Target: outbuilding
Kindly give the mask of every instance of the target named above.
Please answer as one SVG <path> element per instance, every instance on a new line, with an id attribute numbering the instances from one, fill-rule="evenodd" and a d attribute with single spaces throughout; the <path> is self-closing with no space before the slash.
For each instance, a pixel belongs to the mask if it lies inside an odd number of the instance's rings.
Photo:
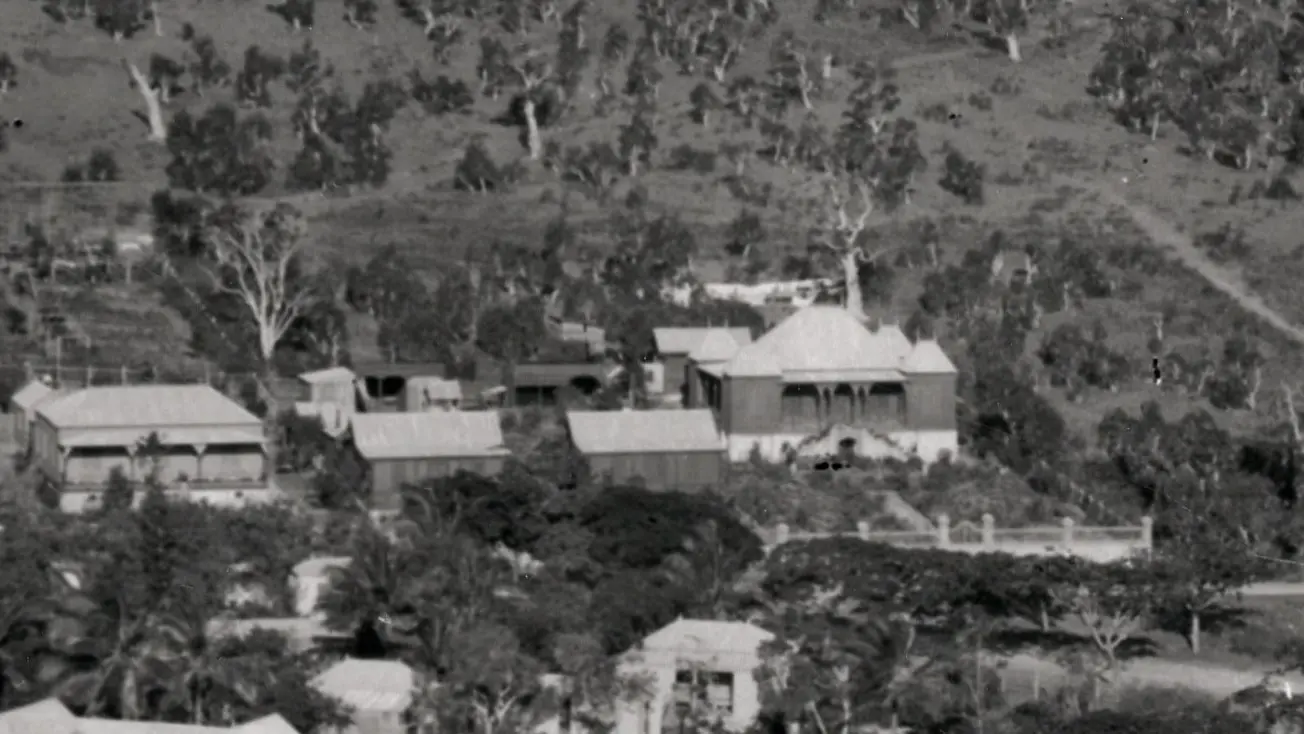
<path id="1" fill-rule="evenodd" d="M 461 470 L 488 476 L 498 475 L 510 453 L 505 446 L 498 411 L 426 411 L 420 412 L 357 414 L 353 418 L 351 431 L 354 448 L 369 468 L 373 510 L 396 510 L 400 508 L 400 488 L 405 484 L 436 477 L 450 476 Z"/>
<path id="2" fill-rule="evenodd" d="M 752 335 L 748 327 L 662 327 L 653 329 L 654 342 L 658 360 L 664 367 L 664 389 L 668 394 L 681 396 L 681 400 L 686 397 L 685 387 L 688 382 L 687 366 L 691 354 L 704 348 L 708 351 L 720 351 L 722 343 L 727 345 L 727 354 L 720 359 L 725 359 L 740 348 L 752 342 Z"/>
<path id="3" fill-rule="evenodd" d="M 268 474 L 264 428 L 261 419 L 207 384 L 96 386 L 71 391 L 38 404 L 32 430 L 33 462 L 45 476 L 63 487 L 62 509 L 75 512 L 96 505 L 113 469 L 118 468 L 131 481 L 140 482 L 152 475 L 168 489 L 186 493 L 189 497 L 227 505 L 270 500 L 277 494 Z M 158 446 L 146 454 L 149 437 L 157 436 Z"/>
<path id="4" fill-rule="evenodd" d="M 9 410 L 12 415 L 13 440 L 20 450 L 28 449 L 31 428 L 36 418 L 36 409 L 38 405 L 61 394 L 44 380 L 36 379 L 30 381 L 11 396 Z"/>
<path id="5" fill-rule="evenodd" d="M 728 467 L 725 441 L 718 430 L 712 412 L 706 409 L 688 410 L 604 411 L 571 411 L 566 414 L 571 440 L 588 462 L 594 476 L 608 475 L 614 483 L 628 483 L 640 480 L 648 489 L 689 491 L 719 485 L 724 478 Z"/>

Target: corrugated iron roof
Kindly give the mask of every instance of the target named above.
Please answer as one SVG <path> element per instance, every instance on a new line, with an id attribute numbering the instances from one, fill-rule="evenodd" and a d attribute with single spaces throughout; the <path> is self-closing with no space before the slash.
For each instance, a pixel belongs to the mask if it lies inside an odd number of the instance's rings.
<path id="1" fill-rule="evenodd" d="M 356 376 L 353 371 L 348 368 L 340 366 L 330 368 L 301 373 L 298 377 L 302 381 L 309 384 L 316 384 L 342 382 L 351 382 L 355 380 Z"/>
<path id="2" fill-rule="evenodd" d="M 360 711 L 385 711 L 400 712 L 410 707 L 416 680 L 412 668 L 400 662 L 384 660 L 364 660 L 351 658 L 341 661 L 313 679 L 312 685 L 322 693 L 333 697 Z"/>
<path id="3" fill-rule="evenodd" d="M 355 446 L 363 457 L 370 460 L 381 459 L 496 456 L 506 455 L 498 411 L 436 411 L 432 412 L 356 414 L 352 420 L 352 433 Z"/>
<path id="4" fill-rule="evenodd" d="M 957 369 L 936 341 L 931 339 L 919 341 L 902 363 L 902 370 L 907 373 L 920 374 L 956 374 Z"/>
<path id="5" fill-rule="evenodd" d="M 655 344 L 658 352 L 663 355 L 689 355 L 713 332 L 721 332 L 731 337 L 738 347 L 752 342 L 750 330 L 746 327 L 661 327 L 653 330 Z"/>
<path id="6" fill-rule="evenodd" d="M 258 426 L 261 430 L 262 420 L 209 385 L 201 384 L 170 385 L 97 386 L 80 389 L 40 404 L 36 410 L 57 428 L 208 426 Z"/>
<path id="7" fill-rule="evenodd" d="M 738 653 L 755 654 L 761 644 L 775 639 L 773 634 L 751 623 L 732 621 L 689 619 L 681 618 L 646 637 L 642 644 L 644 650 L 697 652 Z"/>
<path id="8" fill-rule="evenodd" d="M 79 431 L 74 429 L 59 437 L 59 445 L 72 448 L 135 446 L 152 433 L 157 433 L 160 443 L 167 446 L 230 445 L 264 444 L 265 437 L 260 427 L 200 427 L 165 428 L 156 431 L 150 428 L 114 428 Z"/>
<path id="9" fill-rule="evenodd" d="M 893 336 L 872 334 L 861 321 L 841 307 L 818 305 L 801 309 L 752 344 L 744 347 L 726 365 L 724 374 L 737 376 L 774 374 L 773 367 L 777 366 L 779 372 L 881 369 L 895 369 L 906 354 L 900 350 L 901 344 Z"/>
<path id="10" fill-rule="evenodd" d="M 38 403 L 49 398 L 56 393 L 54 389 L 40 380 L 32 380 L 18 390 L 11 396 L 10 404 L 24 410 L 30 409 Z"/>
<path id="11" fill-rule="evenodd" d="M 880 327 L 875 333 L 876 336 L 887 341 L 894 353 L 905 355 L 909 353 L 913 346 L 909 339 L 899 327 L 894 325 L 886 325 Z"/>
<path id="12" fill-rule="evenodd" d="M 577 448 L 584 454 L 607 454 L 724 451 L 725 443 L 717 428 L 712 411 L 705 409 L 683 410 L 611 411 L 568 411 L 567 416 L 571 436 Z"/>

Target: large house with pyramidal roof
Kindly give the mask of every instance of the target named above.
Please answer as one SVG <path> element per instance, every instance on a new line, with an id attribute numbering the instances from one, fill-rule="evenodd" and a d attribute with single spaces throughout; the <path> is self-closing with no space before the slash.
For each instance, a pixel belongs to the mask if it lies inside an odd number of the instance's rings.
<path id="1" fill-rule="evenodd" d="M 944 452 L 958 451 L 955 405 L 956 368 L 934 340 L 921 340 L 914 344 L 894 325 L 872 330 L 853 314 L 841 307 L 816 305 L 803 308 L 752 343 L 740 345 L 732 350 L 704 350 L 688 358 L 688 407 L 709 407 L 715 413 L 733 461 L 744 461 L 756 450 L 765 460 L 781 461 L 793 450 L 801 452 L 813 445 L 835 447 L 850 438 L 858 454 L 873 456 L 916 454 L 925 461 L 934 461 Z"/>

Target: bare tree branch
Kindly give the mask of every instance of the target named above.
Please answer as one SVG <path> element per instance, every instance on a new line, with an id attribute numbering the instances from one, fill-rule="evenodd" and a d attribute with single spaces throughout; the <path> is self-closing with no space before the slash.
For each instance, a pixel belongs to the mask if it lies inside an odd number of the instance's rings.
<path id="1" fill-rule="evenodd" d="M 236 215 L 209 227 L 207 234 L 213 263 L 206 271 L 217 291 L 235 296 L 248 312 L 257 334 L 260 355 L 266 364 L 270 364 L 276 348 L 293 323 L 318 302 L 319 294 L 302 281 L 305 242 L 302 215 L 290 205 L 282 204 L 264 215 L 253 215 L 244 211 L 230 212 Z"/>

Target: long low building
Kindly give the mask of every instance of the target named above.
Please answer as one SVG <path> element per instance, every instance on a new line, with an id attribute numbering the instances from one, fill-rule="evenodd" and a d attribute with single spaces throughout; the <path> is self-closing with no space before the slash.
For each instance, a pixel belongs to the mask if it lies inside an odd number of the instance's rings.
<path id="1" fill-rule="evenodd" d="M 400 488 L 405 484 L 436 477 L 450 476 L 461 470 L 488 476 L 498 475 L 510 453 L 504 444 L 498 411 L 429 411 L 416 413 L 376 413 L 354 415 L 351 430 L 353 447 L 368 467 L 373 510 L 395 510 L 401 508 Z"/>
<path id="2" fill-rule="evenodd" d="M 571 411 L 566 414 L 571 441 L 587 461 L 594 476 L 607 476 L 616 483 L 640 482 L 650 489 L 665 490 L 694 490 L 719 485 L 726 475 L 728 464 L 725 441 L 718 431 L 712 411 L 704 409 L 690 410 L 606 411 Z"/>
<path id="3" fill-rule="evenodd" d="M 263 420 L 207 384 L 100 386 L 73 390 L 38 403 L 31 436 L 33 462 L 45 476 L 62 488 L 61 508 L 72 513 L 97 508 L 112 472 L 116 469 L 137 485 L 152 477 L 170 491 L 219 504 L 236 504 L 273 499 L 277 494 L 269 476 Z"/>

